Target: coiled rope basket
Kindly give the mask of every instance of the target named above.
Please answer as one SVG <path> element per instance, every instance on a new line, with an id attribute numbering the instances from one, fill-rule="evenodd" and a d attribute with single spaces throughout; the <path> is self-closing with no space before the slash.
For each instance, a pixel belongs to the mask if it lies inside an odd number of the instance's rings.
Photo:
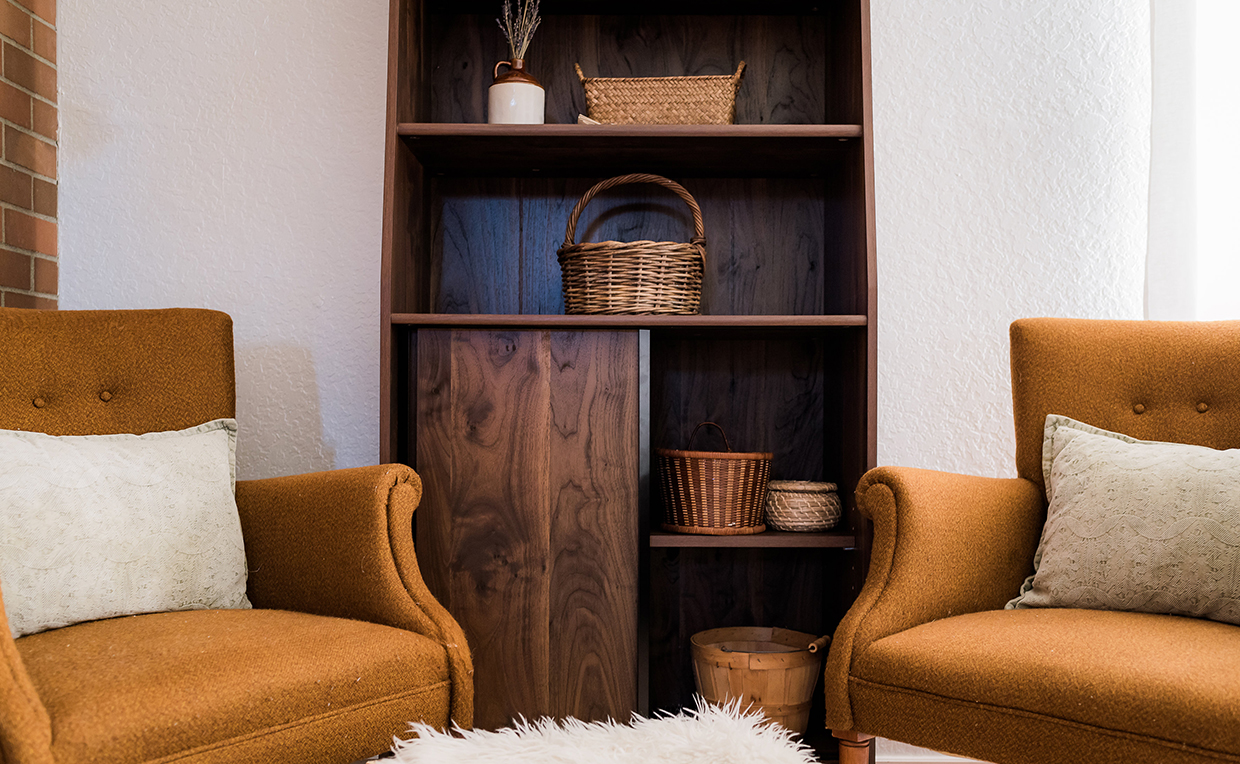
<path id="1" fill-rule="evenodd" d="M 699 311 L 706 250 L 703 218 L 696 200 L 679 184 L 661 176 L 649 174 L 629 174 L 601 181 L 586 192 L 573 208 L 568 221 L 564 243 L 556 253 L 562 274 L 562 288 L 566 314 L 695 314 Z M 692 213 L 694 234 L 689 242 L 649 241 L 576 243 L 576 228 L 582 210 L 598 194 L 618 185 L 648 183 L 666 187 L 686 202 Z"/>

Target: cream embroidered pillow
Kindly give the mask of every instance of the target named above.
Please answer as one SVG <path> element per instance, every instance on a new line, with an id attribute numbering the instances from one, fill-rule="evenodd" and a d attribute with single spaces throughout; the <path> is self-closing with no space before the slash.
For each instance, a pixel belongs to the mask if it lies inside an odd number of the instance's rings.
<path id="1" fill-rule="evenodd" d="M 1240 624 L 1240 450 L 1221 451 L 1198 446 L 1141 441 L 1053 414 L 1045 422 L 1043 469 L 1049 503 L 1048 516 L 1034 562 L 1036 573 L 1025 581 L 1018 596 L 1007 607 L 1068 607 L 1186 615 Z"/>
<path id="2" fill-rule="evenodd" d="M 223 418 L 183 431 L 125 435 L 55 437 L 39 433 L 0 430 L 0 586 L 12 633 L 16 637 L 81 622 L 129 614 L 192 609 L 251 607 L 246 595 L 246 565 L 240 523 L 234 498 L 236 422 Z"/>

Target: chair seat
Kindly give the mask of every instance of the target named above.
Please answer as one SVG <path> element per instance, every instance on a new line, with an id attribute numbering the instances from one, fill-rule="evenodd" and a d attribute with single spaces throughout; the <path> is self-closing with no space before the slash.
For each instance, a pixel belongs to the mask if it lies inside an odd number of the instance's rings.
<path id="1" fill-rule="evenodd" d="M 53 751 L 57 761 L 102 764 L 161 761 L 228 762 L 254 756 L 255 760 L 314 762 L 325 747 L 351 751 L 356 759 L 390 748 L 393 735 L 405 733 L 409 721 L 422 720 L 440 727 L 448 720 L 450 693 L 447 659 L 442 645 L 412 632 L 365 622 L 271 610 L 209 610 L 142 615 L 81 624 L 18 639 L 16 643 L 29 674 L 53 721 Z"/>
<path id="2" fill-rule="evenodd" d="M 875 725 L 894 714 L 925 717 L 909 723 L 981 729 L 990 725 L 982 716 L 1002 714 L 1019 729 L 1021 720 L 1096 731 L 1113 736 L 1209 755 L 1240 756 L 1240 627 L 1211 621 L 1160 615 L 1064 609 L 1034 609 L 982 612 L 937 620 L 876 641 L 858 658 L 851 674 L 858 729 L 883 733 Z"/>

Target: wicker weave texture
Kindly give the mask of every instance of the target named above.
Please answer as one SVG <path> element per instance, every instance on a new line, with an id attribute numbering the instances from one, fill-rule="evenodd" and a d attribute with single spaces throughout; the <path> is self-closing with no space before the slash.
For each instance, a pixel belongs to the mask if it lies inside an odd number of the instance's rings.
<path id="1" fill-rule="evenodd" d="M 661 496 L 665 512 L 663 525 L 664 530 L 712 535 L 735 535 L 765 531 L 762 518 L 773 453 L 765 452 L 732 452 L 729 444 L 727 452 L 708 452 L 656 449 Z M 694 432 L 707 424 L 719 427 L 713 423 L 702 423 Z"/>
<path id="2" fill-rule="evenodd" d="M 570 213 L 564 243 L 556 253 L 561 269 L 566 314 L 670 314 L 691 315 L 699 312 L 705 259 L 704 222 L 697 201 L 679 184 L 661 176 L 646 174 L 630 174 L 601 181 L 585 193 Z M 582 211 L 597 194 L 614 187 L 634 183 L 652 183 L 674 191 L 689 207 L 693 216 L 694 236 L 688 243 L 654 241 L 575 243 L 576 227 Z"/>
<path id="3" fill-rule="evenodd" d="M 842 507 L 836 484 L 832 483 L 803 481 L 770 481 L 766 509 L 767 522 L 778 530 L 808 532 L 831 530 L 842 517 Z"/>
<path id="4" fill-rule="evenodd" d="M 586 77 L 577 63 L 575 67 L 584 88 L 588 117 L 604 124 L 732 124 L 735 119 L 735 100 L 745 66 L 743 60 L 734 75 L 659 77 L 624 77 L 620 78 Z"/>

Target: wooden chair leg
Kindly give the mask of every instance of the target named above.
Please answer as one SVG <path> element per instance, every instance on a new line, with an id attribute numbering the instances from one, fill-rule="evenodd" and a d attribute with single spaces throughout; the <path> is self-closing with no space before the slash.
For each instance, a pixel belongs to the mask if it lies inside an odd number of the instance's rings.
<path id="1" fill-rule="evenodd" d="M 839 743 L 839 764 L 875 764 L 875 740 L 874 736 L 851 731 L 833 731 L 832 733 Z"/>

